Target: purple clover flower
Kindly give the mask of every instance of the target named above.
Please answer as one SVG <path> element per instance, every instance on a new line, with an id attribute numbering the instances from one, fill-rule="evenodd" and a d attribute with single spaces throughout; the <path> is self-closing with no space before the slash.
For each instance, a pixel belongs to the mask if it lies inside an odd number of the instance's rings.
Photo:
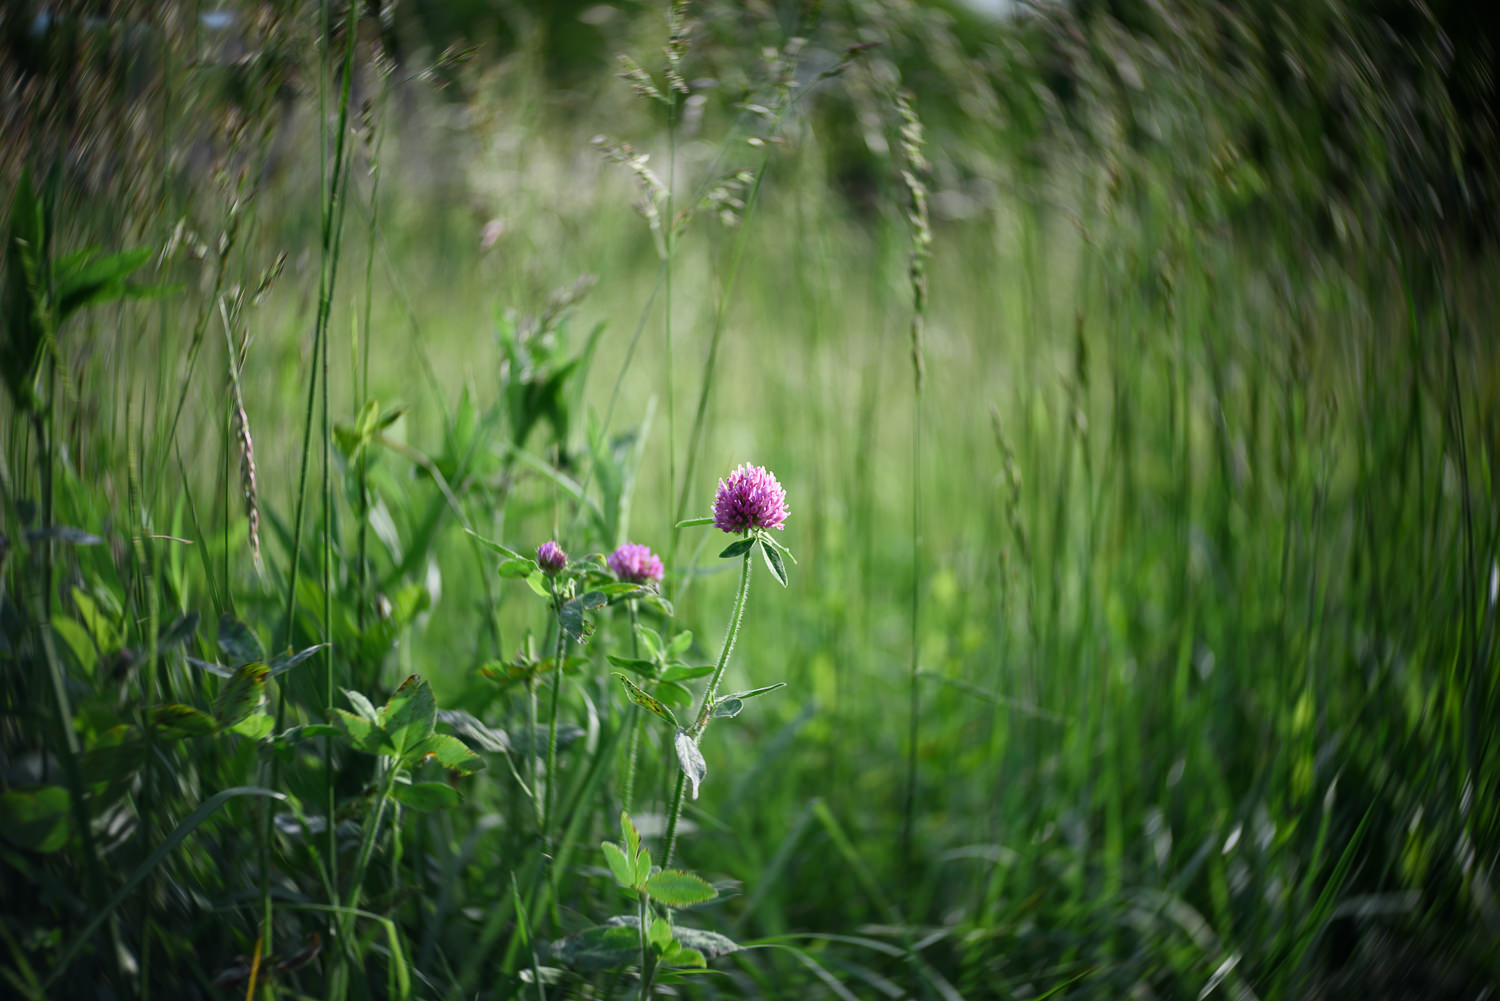
<path id="1" fill-rule="evenodd" d="M 565 568 L 568 561 L 567 555 L 556 541 L 549 540 L 537 548 L 537 560 L 540 567 L 545 573 L 554 574 Z"/>
<path id="2" fill-rule="evenodd" d="M 633 583 L 643 583 L 662 580 L 664 574 L 664 568 L 660 559 L 646 545 L 627 543 L 616 550 L 609 556 L 607 561 L 610 568 L 620 580 Z"/>
<path id="3" fill-rule="evenodd" d="M 720 481 L 714 506 L 714 525 L 726 533 L 739 534 L 754 530 L 783 529 L 788 513 L 785 492 L 773 474 L 763 467 L 742 464 Z"/>

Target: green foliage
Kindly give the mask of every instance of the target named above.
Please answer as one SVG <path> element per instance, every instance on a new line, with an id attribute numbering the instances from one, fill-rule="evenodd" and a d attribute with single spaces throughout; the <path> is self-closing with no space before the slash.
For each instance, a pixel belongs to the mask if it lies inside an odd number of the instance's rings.
<path id="1" fill-rule="evenodd" d="M 1446 11 L 1178 3 L 1053 6 L 990 24 L 969 9 L 885 1 L 759 18 L 732 4 L 504 13 L 517 60 L 395 53 L 420 12 L 344 6 L 340 26 L 276 16 L 217 29 L 175 4 L 41 32 L 55 93 L 9 117 L 48 139 L 7 144 L 0 422 L 0 979 L 20 997 L 251 992 L 314 997 L 650 997 L 659 985 L 705 997 L 1479 996 L 1498 981 L 1489 875 L 1500 846 L 1496 570 L 1500 374 L 1491 326 L 1493 158 L 1473 157 L 1494 117 L 1459 100 L 1475 70 L 1443 45 Z M 706 516 L 717 470 L 745 460 L 772 464 L 794 498 L 787 530 L 719 544 Z M 626 69 L 561 94 L 538 65 L 567 23 Z M 628 540 L 648 541 L 668 565 L 662 585 L 616 581 L 602 556 Z M 544 574 L 532 554 L 548 538 L 573 554 L 564 572 Z M 86 91 L 114 59 L 122 63 L 112 106 Z M 9 32 L 0 76 L 48 70 L 19 58 Z M 53 120 L 69 99 L 118 114 Z M 151 148 L 110 147 L 127 122 Z M 239 78 L 232 115 L 210 87 Z"/>
<path id="2" fill-rule="evenodd" d="M 61 328 L 77 311 L 124 298 L 165 294 L 171 290 L 164 286 L 132 284 L 126 280 L 153 257 L 152 247 L 141 247 L 101 256 L 97 248 L 89 248 L 54 257 L 56 238 L 56 209 L 61 176 L 53 172 L 39 193 L 28 168 L 23 169 L 12 198 L 3 291 L 5 323 L 0 341 L 0 371 L 17 409 L 23 413 L 39 409 L 43 403 L 34 386 L 44 354 L 50 349 Z"/>
<path id="3" fill-rule="evenodd" d="M 601 844 L 609 870 L 618 885 L 639 902 L 639 913 L 632 918 L 615 918 L 557 942 L 552 949 L 554 957 L 577 970 L 587 972 L 623 967 L 638 959 L 647 964 L 640 974 L 648 980 L 657 965 L 672 967 L 705 967 L 707 958 L 734 952 L 736 945 L 723 936 L 675 927 L 667 918 L 653 914 L 652 901 L 667 908 L 681 908 L 710 901 L 718 895 L 715 888 L 694 873 L 676 869 L 663 869 L 652 865 L 651 853 L 642 846 L 639 832 L 628 814 L 622 812 L 620 819 L 621 840 L 618 844 L 606 841 Z"/>

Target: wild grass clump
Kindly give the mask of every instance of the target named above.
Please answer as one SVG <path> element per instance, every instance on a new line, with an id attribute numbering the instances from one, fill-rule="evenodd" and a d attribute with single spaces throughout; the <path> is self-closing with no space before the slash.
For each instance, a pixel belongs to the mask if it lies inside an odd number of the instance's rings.
<path id="1" fill-rule="evenodd" d="M 1006 20 L 896 1 L 791 13 L 724 4 L 510 8 L 502 28 L 386 5 L 6 11 L 1 174 L 6 179 L 0 477 L 0 977 L 15 996 L 618 997 L 1477 996 L 1496 985 L 1500 772 L 1494 740 L 1500 364 L 1486 325 L 1495 282 L 1493 238 L 1475 221 L 1493 201 L 1492 120 L 1472 111 L 1471 44 L 1422 7 L 1163 5 L 1029 9 Z"/>

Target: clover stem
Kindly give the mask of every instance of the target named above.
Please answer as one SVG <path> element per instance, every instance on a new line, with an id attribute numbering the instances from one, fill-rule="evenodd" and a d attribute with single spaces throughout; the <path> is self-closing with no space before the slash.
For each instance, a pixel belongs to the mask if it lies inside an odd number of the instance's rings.
<path id="1" fill-rule="evenodd" d="M 648 945 L 648 931 L 649 907 L 646 894 L 643 890 L 638 890 L 637 918 L 640 949 L 641 974 L 639 993 L 640 1001 L 647 1001 L 651 994 L 654 977 Z"/>
<path id="2" fill-rule="evenodd" d="M 626 768 L 623 784 L 622 797 L 623 809 L 629 811 L 633 794 L 633 789 L 638 763 L 640 736 L 639 718 L 642 709 L 631 702 L 627 711 L 629 718 L 626 725 L 629 733 Z M 636 630 L 638 622 L 638 615 L 635 600 L 630 600 L 627 605 L 631 632 L 631 649 L 633 658 L 639 658 L 639 651 Z"/>
<path id="3" fill-rule="evenodd" d="M 535 670 L 533 666 L 532 672 L 526 677 L 528 720 L 527 752 L 530 759 L 530 776 L 531 780 L 530 795 L 536 809 L 538 826 L 542 825 L 544 818 L 540 782 L 540 767 L 541 757 L 537 754 L 535 745 L 539 728 L 538 719 Z"/>
<path id="4" fill-rule="evenodd" d="M 554 595 L 554 604 L 557 620 L 557 636 L 552 667 L 552 686 L 549 710 L 546 770 L 546 791 L 543 827 L 543 842 L 549 840 L 555 807 L 557 730 L 561 683 L 562 665 L 565 650 L 566 634 L 562 619 L 562 597 Z"/>
<path id="5" fill-rule="evenodd" d="M 756 545 L 751 545 L 743 554 L 740 581 L 734 608 L 717 664 L 705 693 L 703 704 L 691 730 L 694 740 L 699 739 L 708 722 L 716 695 L 738 635 L 748 595 L 752 560 Z M 676 832 L 686 785 L 686 773 L 680 771 L 669 810 L 662 867 L 670 865 L 675 844 Z"/>

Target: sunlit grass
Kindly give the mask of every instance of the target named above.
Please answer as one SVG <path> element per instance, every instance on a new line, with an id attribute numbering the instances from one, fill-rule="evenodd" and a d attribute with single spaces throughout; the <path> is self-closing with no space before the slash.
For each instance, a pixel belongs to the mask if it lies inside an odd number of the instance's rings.
<path id="1" fill-rule="evenodd" d="M 648 910 L 634 871 L 610 881 L 600 846 L 632 815 L 651 851 L 716 883 L 717 899 L 678 918 L 746 945 L 685 988 L 709 996 L 1209 996 L 1339 996 L 1391 982 L 1438 996 L 1496 980 L 1489 882 L 1497 843 L 1493 717 L 1499 355 L 1485 335 L 1494 256 L 1445 233 L 1365 216 L 1361 190 L 1327 195 L 1358 226 L 1321 241 L 1294 184 L 1233 154 L 1234 82 L 1187 34 L 1177 50 L 1127 49 L 1160 93 L 1142 108 L 1161 144 L 1132 140 L 1113 80 L 1083 79 L 1095 133 L 1053 133 L 1045 167 L 978 110 L 960 155 L 928 136 L 938 160 L 919 422 L 914 420 L 909 202 L 887 154 L 873 210 L 850 205 L 827 181 L 843 149 L 795 102 L 769 151 L 746 143 L 766 118 L 712 106 L 699 132 L 625 90 L 576 120 L 549 113 L 557 99 L 525 61 L 474 77 L 467 130 L 451 103 L 414 87 L 353 129 L 341 241 L 318 229 L 317 120 L 285 123 L 303 162 L 249 181 L 205 185 L 190 204 L 193 235 L 150 276 L 183 283 L 172 297 L 84 313 L 58 334 L 56 523 L 98 535 L 101 545 L 53 544 L 51 631 L 32 593 L 46 538 L 23 544 L 45 470 L 34 429 L 7 396 L 6 779 L 12 821 L 36 788 L 89 788 L 94 837 L 7 846 L 6 898 L 46 900 L 40 916 L 5 909 L 8 983 L 23 995 L 110 981 L 143 994 L 220 978 L 242 993 L 258 938 L 261 993 L 447 996 L 632 996 L 655 978 L 655 959 L 580 971 L 576 936 L 610 916 Z M 711 665 L 732 608 L 739 632 L 724 691 L 788 682 L 709 731 L 702 795 L 684 799 L 672 733 L 641 712 L 640 767 L 623 791 L 631 706 L 604 655 L 641 658 L 637 618 L 664 639 L 691 629 L 684 664 Z M 674 524 L 710 512 L 717 478 L 745 461 L 775 470 L 792 506 L 783 539 L 798 556 L 784 592 L 759 564 L 748 615 L 722 534 Z M 568 594 L 527 588 L 524 561 L 555 537 L 576 562 L 629 540 L 672 553 L 661 590 L 675 607 L 588 605 L 594 635 L 564 640 Z M 646 152 L 678 205 L 728 170 L 765 170 L 758 196 L 727 226 L 707 210 L 665 241 L 632 209 L 637 179 L 588 143 L 601 130 Z M 358 691 L 375 711 L 413 673 L 487 769 L 461 778 L 360 737 Z M 236 620 L 248 624 L 265 660 L 332 642 L 274 679 L 265 712 L 283 717 L 268 741 L 219 704 L 227 683 L 187 658 L 238 667 Z M 856 94 L 893 150 L 902 121 L 887 65 L 854 61 L 843 75 L 797 85 Z M 253 438 L 264 569 L 251 557 L 226 344 L 244 343 L 239 389 Z M 47 667 L 65 676 L 85 771 L 117 757 L 97 785 L 62 775 Z M 185 738 L 151 708 L 185 704 L 225 725 Z M 94 224 L 80 196 L 62 217 L 62 250 Z M 176 220 L 138 220 L 164 244 Z M 295 517 L 307 433 L 306 512 Z M 707 703 L 698 678 L 679 721 Z"/>

